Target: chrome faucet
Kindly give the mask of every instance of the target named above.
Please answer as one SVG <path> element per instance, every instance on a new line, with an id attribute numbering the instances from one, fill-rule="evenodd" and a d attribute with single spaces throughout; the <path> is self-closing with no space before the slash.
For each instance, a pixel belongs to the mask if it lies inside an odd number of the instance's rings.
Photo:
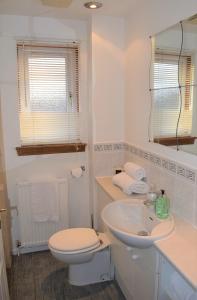
<path id="1" fill-rule="evenodd" d="M 147 199 L 143 202 L 145 206 L 149 207 L 150 206 L 154 205 L 155 203 L 155 201 L 157 197 L 157 193 L 155 192 L 150 192 L 148 193 L 147 194 Z"/>
<path id="2" fill-rule="evenodd" d="M 148 200 L 148 199 L 144 201 L 143 204 L 148 207 L 154 205 L 155 204 L 155 200 Z"/>

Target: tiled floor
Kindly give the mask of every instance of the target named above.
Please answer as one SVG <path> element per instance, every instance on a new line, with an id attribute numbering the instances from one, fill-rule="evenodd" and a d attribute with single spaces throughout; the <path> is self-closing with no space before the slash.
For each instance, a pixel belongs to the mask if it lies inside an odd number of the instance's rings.
<path id="1" fill-rule="evenodd" d="M 46 252 L 40 252 L 22 255 L 18 257 L 16 255 L 13 259 L 13 263 L 11 271 L 8 277 L 10 290 L 10 296 L 11 300 L 72 300 L 76 299 L 87 300 L 124 300 L 125 298 L 117 285 L 114 281 L 91 285 L 82 287 L 70 286 L 67 279 L 67 267 L 62 263 L 53 258 L 49 252 L 45 251 Z"/>

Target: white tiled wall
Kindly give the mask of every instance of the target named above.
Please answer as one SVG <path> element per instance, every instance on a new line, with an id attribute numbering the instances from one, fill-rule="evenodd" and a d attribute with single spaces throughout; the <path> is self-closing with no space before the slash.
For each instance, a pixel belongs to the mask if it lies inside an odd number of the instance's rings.
<path id="1" fill-rule="evenodd" d="M 118 150 L 114 145 L 119 145 L 121 144 L 96 144 L 94 147 L 95 176 L 99 176 L 112 175 L 114 172 L 114 167 L 121 166 L 127 161 L 133 161 L 138 164 L 143 166 L 146 170 L 148 183 L 154 184 L 156 190 L 164 189 L 170 200 L 172 211 L 185 220 L 197 227 L 197 171 L 175 162 L 146 151 L 124 143 L 123 142 Z"/>
<path id="2" fill-rule="evenodd" d="M 95 176 L 110 176 L 114 175 L 115 172 L 115 168 L 119 167 L 123 165 L 125 160 L 125 155 L 124 144 L 120 143 L 118 144 L 113 143 L 115 144 L 98 144 L 94 145 L 94 172 Z"/>

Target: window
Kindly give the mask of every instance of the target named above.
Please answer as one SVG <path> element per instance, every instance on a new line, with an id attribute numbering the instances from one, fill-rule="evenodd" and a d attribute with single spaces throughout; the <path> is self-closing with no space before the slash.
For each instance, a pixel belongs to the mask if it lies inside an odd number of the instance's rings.
<path id="1" fill-rule="evenodd" d="M 189 55 L 183 55 L 180 60 L 180 64 L 178 68 L 179 55 L 175 54 L 168 54 L 163 52 L 161 53 L 156 53 L 155 57 L 153 73 L 154 82 L 153 97 L 154 106 L 153 115 L 153 132 L 154 140 L 156 139 L 168 137 L 175 137 L 178 119 L 181 105 L 181 115 L 178 130 L 178 137 L 191 136 L 192 126 L 192 107 L 193 91 L 192 87 L 193 79 L 193 72 L 191 56 Z M 181 86 L 182 97 L 180 97 L 179 82 Z"/>
<path id="2" fill-rule="evenodd" d="M 53 45 L 22 42 L 17 44 L 18 66 L 19 109 L 20 129 L 21 145 L 24 146 L 30 145 L 68 143 L 79 142 L 80 138 L 79 127 L 79 71 L 78 64 L 79 48 L 76 43 L 72 43 L 65 45 Z"/>

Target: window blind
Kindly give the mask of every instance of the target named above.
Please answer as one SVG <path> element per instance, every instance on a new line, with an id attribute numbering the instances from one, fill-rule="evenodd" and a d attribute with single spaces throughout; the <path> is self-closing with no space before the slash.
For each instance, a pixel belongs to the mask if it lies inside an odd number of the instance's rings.
<path id="1" fill-rule="evenodd" d="M 175 54 L 157 53 L 156 52 L 153 67 L 153 73 L 154 87 L 152 91 L 153 99 L 153 121 L 152 119 L 153 135 L 154 138 L 163 137 L 175 137 L 176 133 L 177 122 L 179 117 L 180 107 L 181 105 L 181 114 L 178 129 L 178 136 L 187 136 L 191 135 L 192 125 L 192 110 L 193 86 L 192 88 L 193 80 L 193 68 L 190 54 L 181 57 L 179 62 L 179 55 Z M 180 97 L 179 83 L 181 87 L 181 95 Z"/>
<path id="2" fill-rule="evenodd" d="M 79 142 L 80 137 L 79 126 L 79 65 L 78 61 L 79 51 L 79 45 L 73 43 L 65 45 L 53 45 L 32 43 L 32 44 L 23 42 L 17 44 L 18 67 L 19 110 L 20 128 L 21 145 L 40 144 L 52 144 L 74 142 Z"/>

